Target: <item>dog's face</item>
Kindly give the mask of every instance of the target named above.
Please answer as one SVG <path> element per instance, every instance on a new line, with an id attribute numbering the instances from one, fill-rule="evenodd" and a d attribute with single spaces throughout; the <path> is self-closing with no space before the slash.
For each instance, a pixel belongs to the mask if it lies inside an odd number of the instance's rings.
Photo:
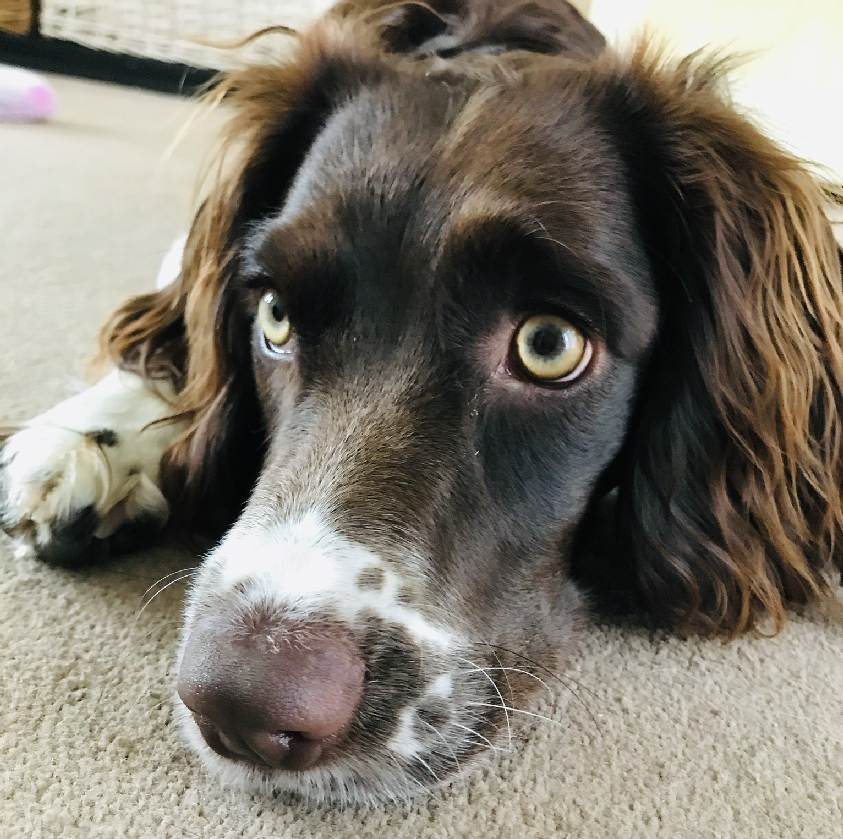
<path id="1" fill-rule="evenodd" d="M 194 577 L 179 660 L 185 731 L 202 755 L 226 777 L 345 801 L 402 796 L 447 778 L 505 735 L 531 695 L 565 662 L 582 605 L 571 564 L 583 565 L 583 532 L 594 528 L 599 502 L 612 492 L 611 534 L 622 546 L 611 575 L 634 577 L 637 594 L 657 617 L 710 630 L 731 631 L 816 592 L 838 522 L 819 501 L 836 495 L 835 371 L 805 346 L 833 346 L 834 313 L 822 300 L 839 293 L 839 262 L 804 174 L 722 103 L 690 64 L 659 78 L 658 60 L 640 54 L 626 69 L 614 59 L 584 59 L 528 58 L 524 45 L 548 53 L 529 14 L 527 35 L 515 37 L 509 17 L 501 30 L 515 42 L 513 58 L 487 56 L 507 50 L 505 39 L 470 37 L 462 65 L 447 31 L 397 39 L 394 19 L 383 32 L 414 54 L 410 59 L 359 47 L 370 29 L 325 27 L 284 72 L 254 71 L 235 80 L 240 109 L 231 133 L 246 149 L 232 179 L 219 186 L 196 218 L 180 287 L 161 296 L 168 313 L 180 310 L 189 360 L 181 398 L 193 427 L 170 457 L 194 488 L 246 476 L 254 484 L 241 515 Z M 173 344 L 160 342 L 145 357 L 173 359 Z M 425 39 L 440 44 L 439 57 L 427 58 Z M 811 282 L 799 271 L 810 251 Z"/>
<path id="2" fill-rule="evenodd" d="M 242 266 L 235 281 L 251 332 L 253 369 L 271 444 L 246 512 L 207 561 L 195 587 L 191 622 L 213 614 L 245 628 L 258 624 L 281 636 L 313 624 L 342 627 L 359 647 L 366 679 L 355 721 L 333 760 L 338 767 L 363 766 L 393 776 L 395 759 L 419 783 L 448 775 L 506 724 L 505 705 L 518 708 L 539 683 L 528 676 L 534 660 L 555 670 L 568 644 L 580 603 L 567 570 L 568 549 L 599 478 L 618 452 L 633 404 L 637 375 L 656 332 L 657 306 L 617 151 L 596 129 L 588 101 L 577 89 L 535 88 L 527 110 L 520 90 L 497 95 L 399 80 L 360 92 L 330 116 L 306 155 L 281 208 L 244 236 Z M 537 125 L 535 115 L 553 109 L 565 118 Z M 612 194 L 611 205 L 594 196 Z"/>

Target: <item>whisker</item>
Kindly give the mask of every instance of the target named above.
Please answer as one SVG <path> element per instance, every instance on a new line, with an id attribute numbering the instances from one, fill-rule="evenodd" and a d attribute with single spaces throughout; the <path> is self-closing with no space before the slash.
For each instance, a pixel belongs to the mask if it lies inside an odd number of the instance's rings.
<path id="1" fill-rule="evenodd" d="M 565 680 L 572 682 L 579 688 L 590 694 L 594 699 L 599 701 L 599 696 L 591 689 L 567 674 L 563 677 L 546 666 L 520 652 L 508 648 L 498 644 L 493 644 L 489 642 L 478 642 L 479 645 L 486 646 L 498 649 L 508 654 L 516 656 L 531 665 L 539 669 L 557 681 L 565 687 L 570 690 L 570 687 Z"/>
<path id="2" fill-rule="evenodd" d="M 496 732 L 500 730 L 500 726 L 489 720 L 487 715 L 485 715 L 480 712 L 473 712 L 463 708 L 461 708 L 461 713 L 479 722 L 493 727 Z"/>
<path id="3" fill-rule="evenodd" d="M 545 673 L 558 682 L 570 693 L 589 715 L 596 728 L 600 731 L 600 724 L 593 712 L 579 694 L 571 686 L 565 679 L 570 679 L 578 687 L 588 693 L 595 699 L 599 701 L 599 698 L 596 693 L 573 678 L 566 676 L 564 680 L 560 675 L 554 672 L 545 666 L 521 653 L 496 644 L 492 644 L 488 642 L 479 642 L 479 645 L 491 647 L 499 649 L 504 652 L 517 657 L 521 659 Z"/>
<path id="4" fill-rule="evenodd" d="M 138 611 L 135 616 L 135 625 L 137 623 L 143 613 L 153 601 L 169 587 L 190 577 L 195 573 L 195 569 L 183 575 L 175 578 L 162 587 L 151 597 L 147 601 Z"/>
<path id="5" fill-rule="evenodd" d="M 504 678 L 506 682 L 510 698 L 510 702 L 513 702 L 515 698 L 514 695 L 511 684 L 509 680 L 508 675 L 496 651 L 492 650 L 496 660 L 500 666 L 500 668 L 504 675 Z M 484 668 L 488 670 L 491 668 Z"/>
<path id="6" fill-rule="evenodd" d="M 461 771 L 461 766 L 454 750 L 442 733 L 430 723 L 416 715 L 417 719 L 429 728 L 442 740 L 452 757 L 458 770 Z"/>
<path id="7" fill-rule="evenodd" d="M 441 783 L 441 780 L 435 772 L 427 762 L 422 758 L 418 755 L 414 755 L 413 759 L 421 764 L 433 776 L 437 783 Z"/>
<path id="8" fill-rule="evenodd" d="M 551 696 L 555 695 L 551 687 L 543 680 L 535 674 L 519 668 L 500 666 L 502 667 L 488 667 L 483 669 L 487 671 L 507 671 L 519 673 L 534 679 L 542 685 L 548 692 Z M 464 672 L 472 672 L 470 671 L 461 671 Z M 510 693 L 512 694 L 511 688 Z"/>
<path id="9" fill-rule="evenodd" d="M 474 736 L 485 742 L 492 751 L 506 753 L 510 751 L 510 749 L 505 749 L 495 745 L 486 737 L 470 727 L 457 722 L 450 722 L 454 726 L 462 729 Z"/>
<path id="10" fill-rule="evenodd" d="M 425 796 L 433 796 L 433 791 L 426 787 L 409 773 L 406 767 L 400 763 L 396 757 L 391 752 L 386 752 L 387 757 L 391 760 L 398 770 L 403 780 L 412 784 L 418 788 Z"/>
<path id="11" fill-rule="evenodd" d="M 561 722 L 540 714 L 522 709 L 496 705 L 490 703 L 474 702 L 469 702 L 468 705 L 480 706 L 485 707 L 502 709 L 506 712 L 520 714 L 541 720 L 560 727 L 564 728 Z"/>
<path id="12" fill-rule="evenodd" d="M 158 579 L 145 590 L 141 596 L 141 603 L 143 603 L 146 596 L 151 590 L 164 581 L 176 575 L 189 571 L 197 570 L 193 567 L 180 569 L 165 575 Z"/>
<path id="13" fill-rule="evenodd" d="M 500 732 L 501 726 L 490 720 L 488 714 L 470 710 L 464 706 L 460 708 L 460 714 L 466 718 L 482 726 L 486 726 L 492 729 L 496 735 Z"/>
<path id="14" fill-rule="evenodd" d="M 509 742 L 511 747 L 512 736 L 511 727 L 506 703 L 499 689 L 493 679 L 483 669 L 474 662 L 468 659 L 456 657 L 467 663 L 485 676 L 492 685 L 500 700 L 505 716 Z"/>
<path id="15" fill-rule="evenodd" d="M 551 236 L 550 235 L 544 223 L 536 217 L 530 219 L 539 229 L 544 235 L 538 235 L 534 233 L 537 239 L 547 241 L 557 245 L 564 250 L 570 253 L 574 252 L 571 246 Z"/>

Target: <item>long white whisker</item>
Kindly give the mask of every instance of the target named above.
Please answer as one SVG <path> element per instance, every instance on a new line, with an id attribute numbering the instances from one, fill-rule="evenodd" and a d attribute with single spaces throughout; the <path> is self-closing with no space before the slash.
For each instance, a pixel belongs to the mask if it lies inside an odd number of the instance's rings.
<path id="1" fill-rule="evenodd" d="M 508 735 L 509 745 L 511 748 L 512 736 L 511 725 L 510 723 L 508 710 L 504 699 L 499 689 L 494 681 L 485 670 L 474 662 L 465 658 L 457 657 L 461 660 L 467 663 L 485 676 L 492 685 L 500 700 L 501 706 L 504 710 Z"/>
<path id="2" fill-rule="evenodd" d="M 576 696 L 576 692 L 571 687 L 568 682 L 572 683 L 582 690 L 591 695 L 596 700 L 600 699 L 594 691 L 575 679 L 567 673 L 563 676 L 547 667 L 529 658 L 523 654 L 516 651 L 509 650 L 498 645 L 488 645 L 496 647 L 504 652 L 517 656 L 527 663 L 540 669 Z"/>
<path id="3" fill-rule="evenodd" d="M 474 736 L 485 742 L 491 750 L 504 753 L 508 752 L 510 749 L 504 749 L 498 746 L 496 746 L 486 737 L 468 726 L 452 721 L 451 725 L 462 729 Z"/>
<path id="4" fill-rule="evenodd" d="M 442 733 L 430 723 L 423 719 L 417 715 L 417 719 L 433 731 L 443 742 L 453 758 L 457 769 L 461 771 L 461 766 L 454 750 Z"/>
<path id="5" fill-rule="evenodd" d="M 534 679 L 538 682 L 553 696 L 555 696 L 555 694 L 551 687 L 543 680 L 535 674 L 519 668 L 502 666 L 500 667 L 491 667 L 483 668 L 487 671 L 496 671 L 500 670 L 514 672 L 522 674 Z M 472 672 L 470 671 L 462 671 L 465 672 Z"/>
<path id="6" fill-rule="evenodd" d="M 172 577 L 185 572 L 195 570 L 195 567 L 190 567 L 177 570 L 163 576 L 151 584 L 142 594 L 140 599 L 142 603 L 149 592 L 161 583 Z"/>
<path id="7" fill-rule="evenodd" d="M 600 725 L 594 714 L 586 703 L 573 687 L 568 682 L 568 681 L 590 694 L 594 699 L 598 700 L 599 698 L 595 692 L 572 677 L 567 674 L 563 680 L 561 675 L 554 672 L 545 666 L 521 653 L 517 651 L 509 649 L 500 645 L 483 642 L 481 646 L 493 647 L 501 650 L 506 653 L 516 656 L 531 665 L 540 669 L 564 687 L 587 712 L 598 730 L 600 730 Z"/>
<path id="8" fill-rule="evenodd" d="M 195 573 L 195 569 L 191 571 L 173 579 L 157 591 L 155 593 L 140 609 L 135 616 L 135 624 L 137 623 L 143 613 L 154 600 L 169 587 L 190 577 Z"/>
<path id="9" fill-rule="evenodd" d="M 496 651 L 493 648 L 492 652 L 500 666 L 500 670 L 503 672 L 510 698 L 510 702 L 514 702 L 515 699 L 511 684 L 507 673 Z M 487 670 L 491 670 L 493 668 L 484 668 Z"/>
<path id="10" fill-rule="evenodd" d="M 563 727 L 561 722 L 537 713 L 532 712 L 521 709 L 496 705 L 489 703 L 473 702 L 469 702 L 468 705 L 479 706 L 493 708 L 500 708 L 511 713 L 516 713 L 538 719 L 560 727 Z"/>
<path id="11" fill-rule="evenodd" d="M 388 752 L 386 754 L 394 764 L 399 771 L 404 780 L 416 786 L 424 795 L 429 796 L 433 794 L 431 790 L 426 787 L 419 781 L 415 778 L 407 771 L 406 767 L 401 764 L 395 756 Z"/>
<path id="12" fill-rule="evenodd" d="M 441 783 L 441 780 L 435 772 L 427 762 L 422 758 L 418 755 L 414 755 L 413 759 L 417 761 L 428 770 L 429 773 L 433 776 L 437 783 Z"/>

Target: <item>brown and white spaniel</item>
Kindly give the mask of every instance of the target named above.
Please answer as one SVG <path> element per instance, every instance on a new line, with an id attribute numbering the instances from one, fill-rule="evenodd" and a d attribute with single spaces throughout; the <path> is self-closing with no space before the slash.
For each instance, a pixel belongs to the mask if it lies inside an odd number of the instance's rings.
<path id="1" fill-rule="evenodd" d="M 729 636 L 763 625 L 782 626 L 788 608 L 829 597 L 843 562 L 843 294 L 840 255 L 824 211 L 830 198 L 801 162 L 775 145 L 731 105 L 720 88 L 729 65 L 697 55 L 674 62 L 646 43 L 621 56 L 563 0 L 430 0 L 426 2 L 343 2 L 299 38 L 289 60 L 232 73 L 212 92 L 233 110 L 174 284 L 126 302 L 103 329 L 104 347 L 115 369 L 93 387 L 30 422 L 5 443 L 2 478 L 4 529 L 49 563 L 77 565 L 168 525 L 221 536 L 194 576 L 186 607 L 178 689 L 185 732 L 204 761 L 229 780 L 343 802 L 403 797 L 448 777 L 490 748 L 548 671 L 563 669 L 586 601 L 632 609 L 672 628 Z"/>

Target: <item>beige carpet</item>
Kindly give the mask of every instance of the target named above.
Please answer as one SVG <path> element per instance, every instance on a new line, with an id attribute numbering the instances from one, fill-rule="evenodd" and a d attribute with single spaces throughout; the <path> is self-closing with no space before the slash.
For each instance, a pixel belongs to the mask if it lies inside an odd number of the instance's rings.
<path id="1" fill-rule="evenodd" d="M 256 798 L 220 789 L 184 747 L 172 723 L 173 661 L 182 589 L 173 585 L 136 619 L 143 591 L 163 574 L 190 564 L 191 558 L 175 551 L 135 556 L 106 568 L 69 574 L 13 557 L 6 540 L 0 541 L 0 835 L 7 837 L 285 837 L 384 839 L 391 837 L 741 837 L 828 839 L 843 836 L 843 628 L 818 620 L 796 619 L 780 637 L 731 643 L 684 641 L 629 629 L 594 627 L 586 633 L 574 671 L 579 701 L 565 691 L 543 709 L 557 721 L 537 726 L 526 742 L 466 782 L 409 806 L 377 811 L 340 813 Z M 148 286 L 171 237 L 184 227 L 199 148 L 187 143 L 167 164 L 161 155 L 189 106 L 178 100 L 82 82 L 57 80 L 62 115 L 49 126 L 0 126 L 0 383 L 0 416 L 22 419 L 67 393 L 90 351 L 99 320 L 125 295 Z"/>

